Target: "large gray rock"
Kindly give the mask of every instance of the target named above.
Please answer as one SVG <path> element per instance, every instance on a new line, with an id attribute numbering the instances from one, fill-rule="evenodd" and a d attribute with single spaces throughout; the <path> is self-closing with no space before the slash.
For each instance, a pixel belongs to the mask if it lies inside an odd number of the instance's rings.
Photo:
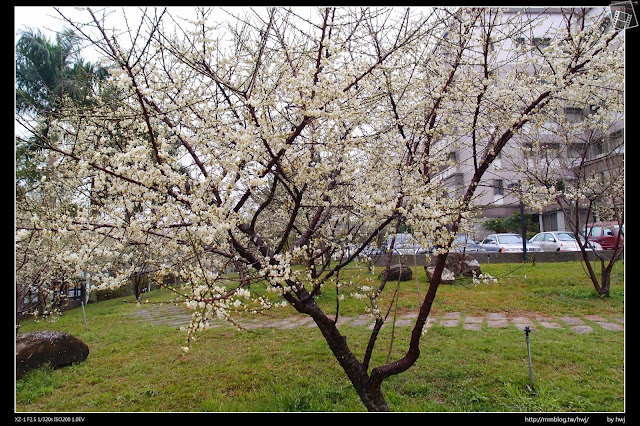
<path id="1" fill-rule="evenodd" d="M 479 262 L 475 258 L 465 257 L 462 263 L 461 270 L 461 275 L 467 278 L 471 278 L 474 276 L 478 276 L 482 274 Z"/>
<path id="2" fill-rule="evenodd" d="M 441 275 L 441 284 L 451 284 L 455 282 L 456 277 L 453 272 L 445 267 Z M 424 268 L 428 278 L 430 281 L 435 271 L 435 266 L 424 265 Z"/>
<path id="3" fill-rule="evenodd" d="M 471 257 L 465 256 L 461 253 L 455 252 L 450 252 L 447 257 L 445 264 L 445 268 L 449 270 L 455 277 L 462 276 L 466 278 L 471 278 L 474 274 L 477 276 L 481 274 L 481 269 L 478 261 Z M 425 266 L 425 270 L 429 267 L 434 267 L 437 257 L 433 257 L 431 260 L 429 265 Z"/>
<path id="4" fill-rule="evenodd" d="M 50 364 L 52 368 L 56 368 L 85 360 L 89 353 L 89 349 L 87 345 L 75 336 L 64 332 L 48 331 L 43 331 L 16 335 L 16 378 L 20 378 L 28 371 L 37 368 L 46 363 Z"/>
<path id="5" fill-rule="evenodd" d="M 387 276 L 387 281 L 409 281 L 412 277 L 412 271 L 410 267 L 398 264 L 390 267 Z M 386 273 L 386 269 L 385 268 L 380 275 L 381 280 Z"/>

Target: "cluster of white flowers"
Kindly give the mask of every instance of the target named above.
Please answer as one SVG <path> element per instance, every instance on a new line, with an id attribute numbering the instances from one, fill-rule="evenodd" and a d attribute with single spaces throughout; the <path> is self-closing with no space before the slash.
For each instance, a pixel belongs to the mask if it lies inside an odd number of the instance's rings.
<path id="1" fill-rule="evenodd" d="M 288 283 L 291 278 L 291 264 L 292 254 L 288 252 L 283 254 L 277 254 L 272 258 L 266 257 L 262 267 L 259 272 L 260 275 L 265 277 L 273 287 L 279 287 L 285 292 L 292 291 Z"/>
<path id="2" fill-rule="evenodd" d="M 473 279 L 472 281 L 474 285 L 487 284 L 496 284 L 498 281 L 498 279 L 488 274 L 480 274 L 476 276 L 474 273 Z"/>

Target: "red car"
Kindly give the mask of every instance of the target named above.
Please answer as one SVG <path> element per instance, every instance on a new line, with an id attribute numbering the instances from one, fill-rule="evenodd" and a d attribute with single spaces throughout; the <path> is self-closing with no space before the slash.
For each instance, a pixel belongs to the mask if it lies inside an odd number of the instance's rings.
<path id="1" fill-rule="evenodd" d="M 603 250 L 613 250 L 616 246 L 619 234 L 619 248 L 623 248 L 624 236 L 624 224 L 621 231 L 619 224 L 615 222 L 594 222 L 586 225 L 584 229 L 584 234 L 588 239 L 590 241 L 596 242 L 602 246 Z"/>

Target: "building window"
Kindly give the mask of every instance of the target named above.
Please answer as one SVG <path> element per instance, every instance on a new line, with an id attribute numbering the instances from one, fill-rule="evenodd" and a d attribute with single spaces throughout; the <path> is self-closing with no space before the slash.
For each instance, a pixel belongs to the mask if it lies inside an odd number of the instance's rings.
<path id="1" fill-rule="evenodd" d="M 451 197 L 458 197 L 462 195 L 461 191 L 463 186 L 463 173 L 455 173 L 447 177 L 444 182 L 446 187 L 447 195 Z"/>
<path id="2" fill-rule="evenodd" d="M 603 138 L 601 138 L 594 142 L 590 145 L 590 154 L 588 157 L 589 159 L 593 159 L 598 157 L 604 154 L 605 150 L 605 142 Z"/>
<path id="3" fill-rule="evenodd" d="M 610 146 L 612 151 L 619 150 L 617 149 L 623 148 L 624 144 L 624 134 L 623 130 L 619 130 L 612 133 L 609 138 L 610 140 Z"/>
<path id="4" fill-rule="evenodd" d="M 581 158 L 585 152 L 585 148 L 586 144 L 584 143 L 574 142 L 567 145 L 567 154 L 568 158 Z"/>
<path id="5" fill-rule="evenodd" d="M 549 213 L 544 213 L 542 216 L 542 223 L 543 229 L 540 230 L 542 231 L 553 231 L 558 230 L 557 213 L 558 212 L 551 212 Z"/>
<path id="6" fill-rule="evenodd" d="M 551 42 L 551 38 L 545 37 L 534 37 L 533 41 L 533 45 L 541 49 L 550 46 Z"/>
<path id="7" fill-rule="evenodd" d="M 504 189 L 503 180 L 499 179 L 494 179 L 493 183 L 494 191 L 494 195 L 504 195 Z"/>
<path id="8" fill-rule="evenodd" d="M 582 121 L 584 117 L 582 108 L 570 107 L 565 107 L 564 111 L 566 118 L 569 123 L 577 123 Z"/>

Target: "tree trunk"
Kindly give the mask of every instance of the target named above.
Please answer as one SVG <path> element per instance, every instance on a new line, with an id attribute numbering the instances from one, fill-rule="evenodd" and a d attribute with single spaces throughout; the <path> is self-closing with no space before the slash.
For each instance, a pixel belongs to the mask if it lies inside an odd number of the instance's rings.
<path id="1" fill-rule="evenodd" d="M 346 341 L 346 337 L 342 336 L 333 321 L 320 311 L 318 314 L 312 316 L 327 342 L 335 357 L 347 375 L 363 403 L 368 411 L 390 411 L 387 403 L 381 391 L 381 383 L 373 382 L 368 375 L 364 365 L 356 359 L 355 355 L 350 350 Z"/>
<path id="2" fill-rule="evenodd" d="M 610 267 L 604 267 L 604 261 L 601 270 L 601 276 L 600 281 L 601 279 L 600 288 L 598 294 L 602 297 L 608 298 L 610 295 L 610 291 L 611 273 L 612 271 Z"/>
<path id="3" fill-rule="evenodd" d="M 305 289 L 297 290 L 296 297 L 290 294 L 283 295 L 294 307 L 297 311 L 311 316 L 320 330 L 334 355 L 347 375 L 367 410 L 372 412 L 385 411 L 390 411 L 381 389 L 382 382 L 387 378 L 405 371 L 414 365 L 419 356 L 419 341 L 439 285 L 447 254 L 440 254 L 438 259 L 434 273 L 430 283 L 429 289 L 422 304 L 412 335 L 410 346 L 405 356 L 399 360 L 373 369 L 370 377 L 367 372 L 368 364 L 359 362 L 347 345 L 346 337 L 341 335 L 334 320 L 329 318 L 318 306 L 313 298 L 308 297 L 309 293 Z"/>
<path id="4" fill-rule="evenodd" d="M 17 288 L 16 293 L 17 293 L 16 304 L 16 331 L 19 327 L 23 315 L 23 311 L 25 303 L 26 292 L 24 288 Z"/>
<path id="5" fill-rule="evenodd" d="M 381 391 L 381 381 L 372 381 L 369 376 L 365 364 L 360 362 L 349 348 L 345 336 L 341 335 L 334 320 L 330 318 L 322 311 L 313 298 L 309 298 L 309 293 L 303 289 L 297 292 L 298 299 L 291 295 L 285 294 L 285 298 L 290 301 L 298 312 L 311 316 L 321 332 L 333 354 L 345 372 L 368 411 L 391 411 Z"/>

